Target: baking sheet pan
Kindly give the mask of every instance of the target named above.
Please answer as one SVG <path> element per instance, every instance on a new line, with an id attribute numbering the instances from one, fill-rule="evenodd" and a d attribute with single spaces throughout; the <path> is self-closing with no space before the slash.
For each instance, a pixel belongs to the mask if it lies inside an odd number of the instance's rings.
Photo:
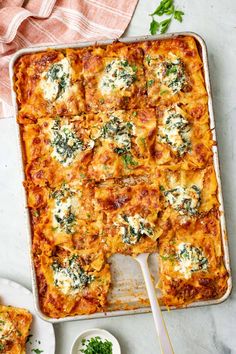
<path id="1" fill-rule="evenodd" d="M 117 254 L 111 257 L 109 261 L 111 266 L 112 280 L 112 288 L 108 297 L 109 305 L 107 311 L 88 315 L 80 315 L 57 319 L 51 318 L 43 314 L 40 308 L 39 303 L 36 274 L 34 268 L 32 253 L 31 231 L 30 214 L 27 208 L 27 204 L 26 193 L 22 185 L 21 192 L 22 206 L 25 211 L 24 215 L 30 255 L 30 259 L 32 278 L 32 287 L 36 311 L 41 318 L 47 321 L 54 323 L 75 320 L 98 318 L 145 313 L 151 311 L 148 300 L 144 282 L 139 264 L 131 257 Z M 101 45 L 111 44 L 115 39 L 110 40 L 74 43 L 70 44 L 43 46 L 23 49 L 14 54 L 9 66 L 12 92 L 12 98 L 14 107 L 15 117 L 16 138 L 19 157 L 19 168 L 21 172 L 22 183 L 25 180 L 20 131 L 17 121 L 18 110 L 16 96 L 14 89 L 14 65 L 16 60 L 24 54 L 40 52 L 49 49 L 82 48 L 96 44 Z M 145 41 L 174 38 L 180 36 L 192 36 L 197 41 L 199 50 L 203 61 L 203 69 L 206 87 L 208 94 L 208 105 L 210 121 L 210 127 L 212 131 L 213 140 L 217 142 L 215 127 L 208 63 L 207 50 L 204 40 L 198 35 L 192 32 L 180 32 L 170 34 L 150 36 L 143 36 L 122 38 L 118 41 L 125 43 L 133 43 Z M 228 285 L 227 291 L 221 298 L 203 301 L 193 302 L 185 307 L 196 307 L 206 305 L 218 304 L 226 300 L 230 294 L 232 287 L 232 279 L 231 275 L 228 245 L 225 220 L 219 164 L 217 145 L 213 145 L 213 162 L 216 173 L 218 185 L 218 197 L 220 204 L 220 217 L 222 240 L 225 266 L 229 274 Z M 158 279 L 158 256 L 154 254 L 149 257 L 149 264 L 150 270 L 156 282 Z M 157 296 L 160 296 L 159 290 L 157 288 Z M 161 309 L 166 310 L 165 305 Z M 175 310 L 175 307 L 170 308 Z"/>

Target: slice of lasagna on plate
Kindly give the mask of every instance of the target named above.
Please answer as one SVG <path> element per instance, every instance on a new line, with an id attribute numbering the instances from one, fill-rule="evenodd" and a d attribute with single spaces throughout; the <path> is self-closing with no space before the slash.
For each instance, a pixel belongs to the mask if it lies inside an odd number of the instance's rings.
<path id="1" fill-rule="evenodd" d="M 29 334 L 30 326 L 32 322 L 32 315 L 25 309 L 8 306 L 0 305 L 0 353 L 19 354 L 26 354 L 25 344 L 26 345 L 27 338 Z"/>

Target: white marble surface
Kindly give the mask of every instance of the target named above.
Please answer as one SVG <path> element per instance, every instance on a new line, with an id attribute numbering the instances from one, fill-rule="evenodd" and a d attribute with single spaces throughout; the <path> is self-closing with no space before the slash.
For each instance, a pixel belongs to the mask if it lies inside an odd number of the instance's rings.
<path id="1" fill-rule="evenodd" d="M 170 31 L 194 31 L 203 36 L 208 46 L 217 132 L 221 163 L 223 188 L 228 228 L 232 268 L 236 271 L 236 238 L 235 234 L 236 226 L 236 166 L 235 162 L 236 150 L 236 18 L 236 0 L 191 0 L 178 0 L 178 5 L 186 12 L 183 24 L 175 23 L 171 25 Z M 0 275 L 19 282 L 29 288 L 31 287 L 25 226 L 22 220 L 22 212 L 19 194 L 20 182 L 16 166 L 17 158 L 12 119 L 0 120 L 0 228 L 1 232 L 0 255 Z M 164 314 L 176 354 L 236 354 L 236 294 L 234 290 L 231 296 L 224 304 L 193 309 L 173 311 Z M 69 354 L 72 343 L 79 332 L 88 328 L 97 327 L 109 330 L 119 339 L 122 349 L 122 354 L 155 354 L 160 352 L 151 314 L 96 320 L 92 320 L 55 325 L 57 344 L 56 354 Z M 148 15 L 155 7 L 158 1 L 140 0 L 132 21 L 126 35 L 139 35 L 148 34 L 150 20 Z"/>

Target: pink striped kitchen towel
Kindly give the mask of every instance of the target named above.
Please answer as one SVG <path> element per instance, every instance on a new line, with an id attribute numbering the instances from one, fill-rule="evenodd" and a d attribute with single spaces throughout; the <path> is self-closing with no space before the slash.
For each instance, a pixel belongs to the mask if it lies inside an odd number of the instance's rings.
<path id="1" fill-rule="evenodd" d="M 14 52 L 24 47 L 61 43 L 67 43 L 105 38 L 117 38 L 122 35 L 130 21 L 138 0 L 0 0 L 0 118 L 13 116 L 13 112 L 11 104 L 10 85 L 9 81 L 8 66 L 11 57 Z"/>

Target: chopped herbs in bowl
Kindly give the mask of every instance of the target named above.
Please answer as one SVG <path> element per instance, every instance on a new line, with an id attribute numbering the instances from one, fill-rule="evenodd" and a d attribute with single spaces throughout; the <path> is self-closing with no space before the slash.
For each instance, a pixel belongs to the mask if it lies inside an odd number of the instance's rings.
<path id="1" fill-rule="evenodd" d="M 71 354 L 121 354 L 120 346 L 116 338 L 112 334 L 105 330 L 101 329 L 91 329 L 85 331 L 81 333 L 75 341 L 72 347 Z"/>
<path id="2" fill-rule="evenodd" d="M 80 352 L 86 354 L 111 354 L 113 353 L 112 348 L 112 342 L 108 341 L 107 339 L 103 340 L 98 336 L 87 339 L 82 339 L 82 345 L 84 348 L 85 349 L 81 349 Z"/>

